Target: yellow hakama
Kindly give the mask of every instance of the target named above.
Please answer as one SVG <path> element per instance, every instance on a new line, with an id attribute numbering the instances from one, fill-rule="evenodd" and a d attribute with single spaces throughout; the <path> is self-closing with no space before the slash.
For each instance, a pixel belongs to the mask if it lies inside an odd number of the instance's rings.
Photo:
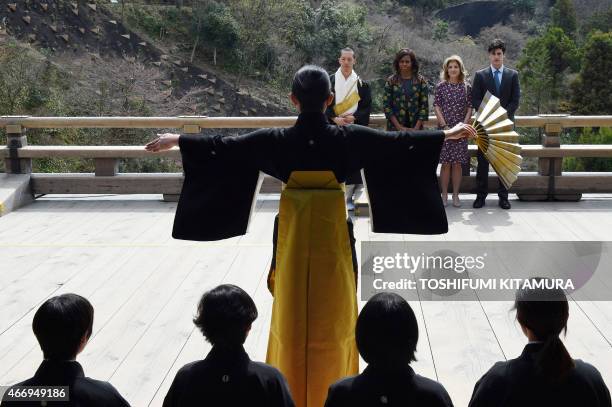
<path id="1" fill-rule="evenodd" d="M 294 171 L 281 195 L 279 217 L 276 268 L 271 277 L 274 299 L 266 362 L 276 367 L 285 375 L 297 407 L 323 407 L 329 386 L 340 378 L 358 373 L 358 355 L 354 336 L 357 313 L 356 286 L 347 226 L 344 192 L 331 171 L 308 172 Z"/>

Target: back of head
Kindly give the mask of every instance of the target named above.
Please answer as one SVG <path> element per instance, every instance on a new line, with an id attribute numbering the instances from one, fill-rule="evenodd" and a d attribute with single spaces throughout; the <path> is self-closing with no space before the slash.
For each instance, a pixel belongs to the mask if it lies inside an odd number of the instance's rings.
<path id="1" fill-rule="evenodd" d="M 325 100 L 331 95 L 331 85 L 328 73 L 321 67 L 314 65 L 306 65 L 298 70 L 294 76 L 292 86 L 292 93 L 300 103 L 301 112 L 322 112 Z"/>
<path id="2" fill-rule="evenodd" d="M 88 300 L 76 294 L 64 294 L 49 299 L 42 304 L 34 315 L 33 324 L 33 330 L 43 352 L 45 359 L 58 360 L 67 360 L 74 359 L 80 348 L 84 337 L 88 339 L 92 333 L 94 309 Z"/>
<path id="3" fill-rule="evenodd" d="M 536 360 L 536 367 L 539 373 L 548 381 L 557 382 L 565 378 L 574 365 L 573 361 L 559 336 L 562 331 L 567 332 L 567 322 L 569 315 L 569 306 L 564 291 L 556 288 L 546 289 L 546 279 L 534 277 L 533 282 L 538 282 L 542 288 L 521 289 L 517 291 L 514 305 L 519 323 L 533 332 L 538 341 L 542 341 L 544 345 Z"/>
<path id="4" fill-rule="evenodd" d="M 197 315 L 193 321 L 210 343 L 214 345 L 229 346 L 243 345 L 252 323 L 258 316 L 256 306 L 252 299 L 244 290 L 234 285 L 223 284 L 205 293 L 199 302 Z"/>
<path id="5" fill-rule="evenodd" d="M 362 357 L 368 364 L 389 367 L 405 365 L 415 360 L 415 353 L 418 340 L 418 324 L 414 313 L 409 304 L 397 294 L 384 292 L 375 295 L 366 303 L 358 317 L 356 327 L 356 340 L 358 349 Z"/>

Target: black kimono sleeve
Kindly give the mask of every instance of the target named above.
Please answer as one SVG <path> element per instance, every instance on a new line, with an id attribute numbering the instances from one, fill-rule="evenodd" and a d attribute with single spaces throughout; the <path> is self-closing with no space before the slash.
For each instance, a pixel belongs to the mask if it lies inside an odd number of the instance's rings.
<path id="1" fill-rule="evenodd" d="M 207 241 L 224 239 L 245 234 L 248 228 L 248 224 L 260 183 L 259 169 L 257 160 L 260 152 L 266 152 L 267 130 L 260 130 L 246 135 L 225 137 L 219 136 L 181 135 L 179 141 L 185 177 L 176 212 L 172 236 L 176 239 Z"/>
<path id="2" fill-rule="evenodd" d="M 363 171 L 369 201 L 372 230 L 378 233 L 422 234 L 442 234 L 448 231 L 447 219 L 440 195 L 436 172 L 440 152 L 444 139 L 444 133 L 440 131 L 387 132 L 359 126 L 347 126 L 347 134 L 351 150 L 356 151 L 361 161 L 359 164 Z"/>

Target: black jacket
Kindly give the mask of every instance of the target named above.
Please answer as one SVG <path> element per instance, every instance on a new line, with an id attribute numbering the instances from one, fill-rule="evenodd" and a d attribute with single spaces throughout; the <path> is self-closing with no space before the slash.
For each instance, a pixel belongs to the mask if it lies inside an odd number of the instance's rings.
<path id="1" fill-rule="evenodd" d="M 500 99 L 501 106 L 507 110 L 509 118 L 513 121 L 515 113 L 518 108 L 520 99 L 520 86 L 518 72 L 514 70 L 504 67 L 501 82 L 500 94 L 497 94 L 492 71 L 490 66 L 476 72 L 474 78 L 472 88 L 472 102 L 474 110 L 478 110 L 483 99 L 487 91 Z"/>
<path id="2" fill-rule="evenodd" d="M 469 406 L 474 407 L 488 406 L 505 407 L 539 407 L 543 406 L 568 407 L 611 407 L 610 394 L 599 372 L 591 365 L 580 360 L 575 360 L 575 367 L 570 373 L 566 380 L 557 385 L 548 384 L 536 374 L 534 360 L 543 344 L 527 344 L 519 358 L 497 363 L 476 383 Z"/>
<path id="3" fill-rule="evenodd" d="M 368 83 L 359 78 L 357 84 L 357 88 L 360 99 L 357 106 L 357 110 L 352 114 L 355 118 L 355 124 L 365 126 L 369 126 L 372 99 L 371 95 L 371 91 Z M 336 116 L 334 111 L 335 103 L 335 97 L 334 100 L 330 106 L 329 105 L 326 111 L 326 115 L 330 121 Z M 332 90 L 335 90 L 335 73 L 329 74 Z"/>
<path id="4" fill-rule="evenodd" d="M 293 407 L 294 403 L 292 399 L 285 379 L 277 369 L 263 363 L 252 362 L 242 347 L 231 349 L 225 349 L 214 346 L 204 360 L 191 363 L 186 365 L 179 370 L 164 400 L 163 407 L 218 406 L 236 407 L 251 406 L 282 407 Z"/>
<path id="5" fill-rule="evenodd" d="M 362 374 L 340 380 L 330 387 L 325 407 L 372 407 L 379 406 L 404 407 L 408 406 L 415 407 L 449 407 L 453 405 L 448 394 L 441 384 L 417 374 L 407 364 L 404 368 L 395 370 L 385 369 L 368 366 Z"/>
<path id="6" fill-rule="evenodd" d="M 48 402 L 48 406 L 93 407 L 129 407 L 129 403 L 125 400 L 113 386 L 107 382 L 96 380 L 86 377 L 80 364 L 75 361 L 52 361 L 44 360 L 33 377 L 29 379 L 17 384 L 17 386 L 69 386 L 69 402 Z M 41 406 L 41 402 L 10 402 L 2 401 L 1 407 L 28 407 Z"/>

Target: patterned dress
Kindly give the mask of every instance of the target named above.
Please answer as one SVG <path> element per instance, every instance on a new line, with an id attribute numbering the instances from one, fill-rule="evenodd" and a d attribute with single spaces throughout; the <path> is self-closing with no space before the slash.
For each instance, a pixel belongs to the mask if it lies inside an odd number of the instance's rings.
<path id="1" fill-rule="evenodd" d="M 428 88 L 426 80 L 420 75 L 409 82 L 404 83 L 398 75 L 393 75 L 386 80 L 384 88 L 383 102 L 384 112 L 387 119 L 387 130 L 397 130 L 390 120 L 391 116 L 395 116 L 402 125 L 406 127 L 413 128 L 418 120 L 424 121 L 428 120 Z M 405 90 L 405 85 L 410 87 Z"/>
<path id="2" fill-rule="evenodd" d="M 443 117 L 446 124 L 451 127 L 464 121 L 468 108 L 472 106 L 471 93 L 471 86 L 467 84 L 467 96 L 466 93 L 466 85 L 462 83 L 455 84 L 445 81 L 439 83 L 436 87 L 435 91 L 434 106 L 438 106 L 442 112 Z M 443 145 L 440 156 L 440 163 L 458 163 L 465 164 L 469 162 L 468 145 L 467 139 L 462 139 L 458 140 L 446 140 Z"/>

